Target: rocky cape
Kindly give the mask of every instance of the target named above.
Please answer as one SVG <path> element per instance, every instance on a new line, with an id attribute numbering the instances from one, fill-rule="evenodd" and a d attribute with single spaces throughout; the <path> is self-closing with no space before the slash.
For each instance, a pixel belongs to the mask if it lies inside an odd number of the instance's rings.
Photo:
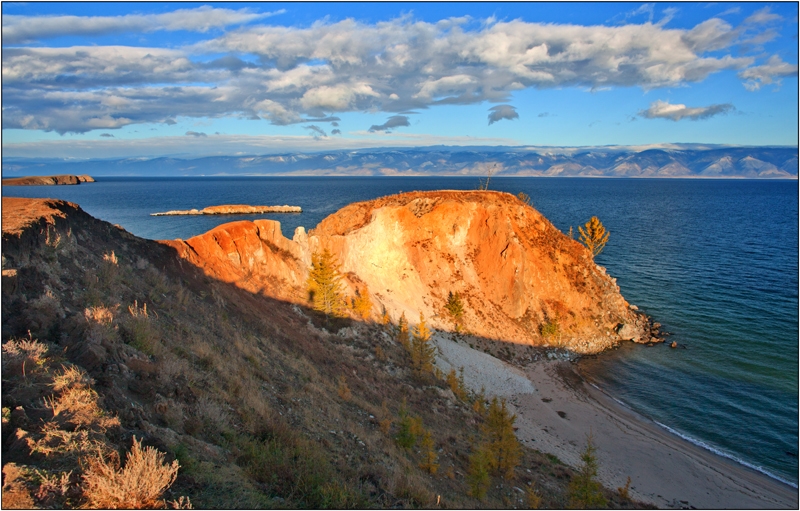
<path id="1" fill-rule="evenodd" d="M 262 206 L 240 205 L 220 205 L 207 207 L 200 210 L 196 209 L 184 210 L 176 210 L 151 214 L 151 216 L 170 216 L 193 215 L 215 215 L 238 214 L 253 214 L 276 213 L 302 213 L 302 208 L 298 206 L 290 206 L 286 205 L 280 206 Z"/>
<path id="2" fill-rule="evenodd" d="M 55 175 L 51 176 L 31 176 L 12 178 L 2 179 L 2 184 L 5 186 L 42 185 L 75 185 L 85 183 L 96 182 L 91 176 L 85 175 Z"/>
<path id="3" fill-rule="evenodd" d="M 406 193 L 349 205 L 328 217 L 308 233 L 300 226 L 291 240 L 283 236 L 279 222 L 271 220 L 242 221 L 229 223 L 187 240 L 162 241 L 209 276 L 259 294 L 307 305 L 306 281 L 313 253 L 328 248 L 340 262 L 345 295 L 353 296 L 368 289 L 377 313 L 385 309 L 395 323 L 402 314 L 414 325 L 422 312 L 431 326 L 448 331 L 455 327 L 445 308 L 449 292 L 459 292 L 465 304 L 464 329 L 477 336 L 522 345 L 563 347 L 578 353 L 597 353 L 624 341 L 651 342 L 659 335 L 648 318 L 625 301 L 614 279 L 598 266 L 584 246 L 559 231 L 540 213 L 511 194 L 489 191 L 437 191 Z"/>

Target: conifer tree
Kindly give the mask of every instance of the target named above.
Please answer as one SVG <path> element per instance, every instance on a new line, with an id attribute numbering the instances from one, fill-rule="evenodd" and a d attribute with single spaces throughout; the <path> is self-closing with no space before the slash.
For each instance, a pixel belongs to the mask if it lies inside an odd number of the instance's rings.
<path id="1" fill-rule="evenodd" d="M 418 375 L 428 373 L 433 371 L 434 357 L 436 348 L 430 344 L 431 331 L 427 328 L 425 321 L 424 315 L 420 312 L 420 322 L 414 329 L 411 341 L 411 352 L 412 366 Z"/>
<path id="2" fill-rule="evenodd" d="M 521 447 L 515 435 L 513 427 L 516 417 L 508 412 L 505 400 L 500 401 L 495 397 L 490 404 L 482 429 L 490 466 L 494 472 L 502 474 L 507 479 L 514 478 L 514 469 L 519 465 L 521 456 Z"/>
<path id="3" fill-rule="evenodd" d="M 594 257 L 601 253 L 609 238 L 609 234 L 605 229 L 598 217 L 594 216 L 582 227 L 580 225 L 578 228 L 580 234 L 579 239 L 590 251 Z"/>
<path id="4" fill-rule="evenodd" d="M 353 311 L 364 320 L 369 319 L 372 311 L 372 304 L 366 284 L 362 289 L 357 289 L 355 298 L 352 303 Z"/>
<path id="5" fill-rule="evenodd" d="M 579 467 L 578 472 L 572 479 L 569 486 L 569 491 L 570 507 L 577 509 L 594 509 L 606 506 L 606 500 L 601 491 L 601 484 L 596 480 L 598 468 L 598 464 L 596 454 L 596 449 L 593 444 L 593 438 L 590 433 L 587 437 L 587 443 L 586 448 L 581 455 L 582 465 Z"/>
<path id="6" fill-rule="evenodd" d="M 397 332 L 396 336 L 397 340 L 406 350 L 410 351 L 410 340 L 409 336 L 408 323 L 406 318 L 404 312 L 403 312 L 398 322 Z"/>
<path id="7" fill-rule="evenodd" d="M 431 432 L 425 429 L 422 434 L 422 439 L 420 442 L 420 446 L 422 450 L 423 460 L 419 467 L 433 475 L 436 475 L 439 466 L 438 461 L 438 456 L 435 450 L 435 444 Z"/>
<path id="8" fill-rule="evenodd" d="M 483 500 L 490 486 L 489 465 L 488 456 L 484 448 L 480 446 L 469 456 L 469 467 L 467 476 L 467 480 L 470 490 L 470 495 L 479 500 Z"/>
<path id="9" fill-rule="evenodd" d="M 333 316 L 343 316 L 345 305 L 342 296 L 340 266 L 331 252 L 326 248 L 322 253 L 316 252 L 312 254 L 312 264 L 307 281 L 307 286 L 314 309 Z"/>
<path id="10" fill-rule="evenodd" d="M 454 293 L 451 291 L 448 296 L 448 300 L 446 305 L 446 309 L 453 319 L 456 330 L 460 330 L 461 320 L 464 314 L 464 309 L 462 301 L 458 292 Z"/>

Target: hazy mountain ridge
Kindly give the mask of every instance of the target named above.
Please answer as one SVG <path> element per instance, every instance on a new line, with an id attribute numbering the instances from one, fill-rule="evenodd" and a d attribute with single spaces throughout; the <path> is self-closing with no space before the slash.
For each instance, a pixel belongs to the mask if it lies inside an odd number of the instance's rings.
<path id="1" fill-rule="evenodd" d="M 79 172 L 102 176 L 190 176 L 213 175 L 370 175 L 410 176 L 485 175 L 490 172 L 503 176 L 626 177 L 773 178 L 798 179 L 798 149 L 789 147 L 723 147 L 667 146 L 656 148 L 635 148 L 615 147 L 601 148 L 436 147 L 423 148 L 394 148 L 241 156 L 217 156 L 189 159 L 166 157 L 149 159 L 133 158 L 110 160 L 76 160 L 3 158 L 3 177 Z"/>

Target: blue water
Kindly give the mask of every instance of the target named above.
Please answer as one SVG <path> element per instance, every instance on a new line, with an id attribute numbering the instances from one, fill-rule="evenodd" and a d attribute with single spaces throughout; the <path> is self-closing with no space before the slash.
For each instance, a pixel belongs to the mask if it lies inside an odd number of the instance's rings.
<path id="1" fill-rule="evenodd" d="M 491 189 L 528 193 L 534 206 L 564 232 L 597 214 L 611 234 L 606 250 L 596 258 L 617 279 L 624 297 L 657 320 L 684 349 L 671 349 L 662 344 L 650 348 L 631 344 L 582 363 L 583 370 L 600 387 L 673 432 L 795 485 L 798 479 L 798 181 L 649 180 L 558 178 L 496 178 L 492 178 Z M 248 177 L 240 178 L 98 178 L 98 183 L 76 186 L 4 187 L 3 196 L 56 197 L 79 203 L 89 214 L 122 226 L 133 234 L 152 239 L 189 238 L 222 223 L 239 219 L 272 218 L 282 221 L 283 233 L 290 238 L 296 226 L 314 227 L 321 219 L 345 205 L 403 191 L 442 189 L 476 189 L 478 178 L 278 178 Z M 232 203 L 263 205 L 284 204 L 301 206 L 304 213 L 236 216 L 149 217 L 149 213 Z"/>

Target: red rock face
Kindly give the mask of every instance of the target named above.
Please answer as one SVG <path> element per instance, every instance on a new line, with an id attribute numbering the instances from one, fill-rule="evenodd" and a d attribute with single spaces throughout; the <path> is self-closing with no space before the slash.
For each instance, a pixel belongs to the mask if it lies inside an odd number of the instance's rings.
<path id="1" fill-rule="evenodd" d="M 562 346 L 584 353 L 602 351 L 620 340 L 617 331 L 622 324 L 627 338 L 644 337 L 644 318 L 630 310 L 613 279 L 594 263 L 589 252 L 576 241 L 562 234 L 545 217 L 510 194 L 481 191 L 439 191 L 407 193 L 350 205 L 322 221 L 307 237 L 301 229 L 291 241 L 281 235 L 279 222 L 265 221 L 229 223 L 187 241 L 166 242 L 211 276 L 253 291 L 283 299 L 306 303 L 305 282 L 312 252 L 328 247 L 341 262 L 348 294 L 355 295 L 355 289 L 367 284 L 377 311 L 384 307 L 395 322 L 403 312 L 413 322 L 422 311 L 432 326 L 449 330 L 454 326 L 444 307 L 449 292 L 459 292 L 465 303 L 464 328 L 479 336 L 521 344 Z"/>

